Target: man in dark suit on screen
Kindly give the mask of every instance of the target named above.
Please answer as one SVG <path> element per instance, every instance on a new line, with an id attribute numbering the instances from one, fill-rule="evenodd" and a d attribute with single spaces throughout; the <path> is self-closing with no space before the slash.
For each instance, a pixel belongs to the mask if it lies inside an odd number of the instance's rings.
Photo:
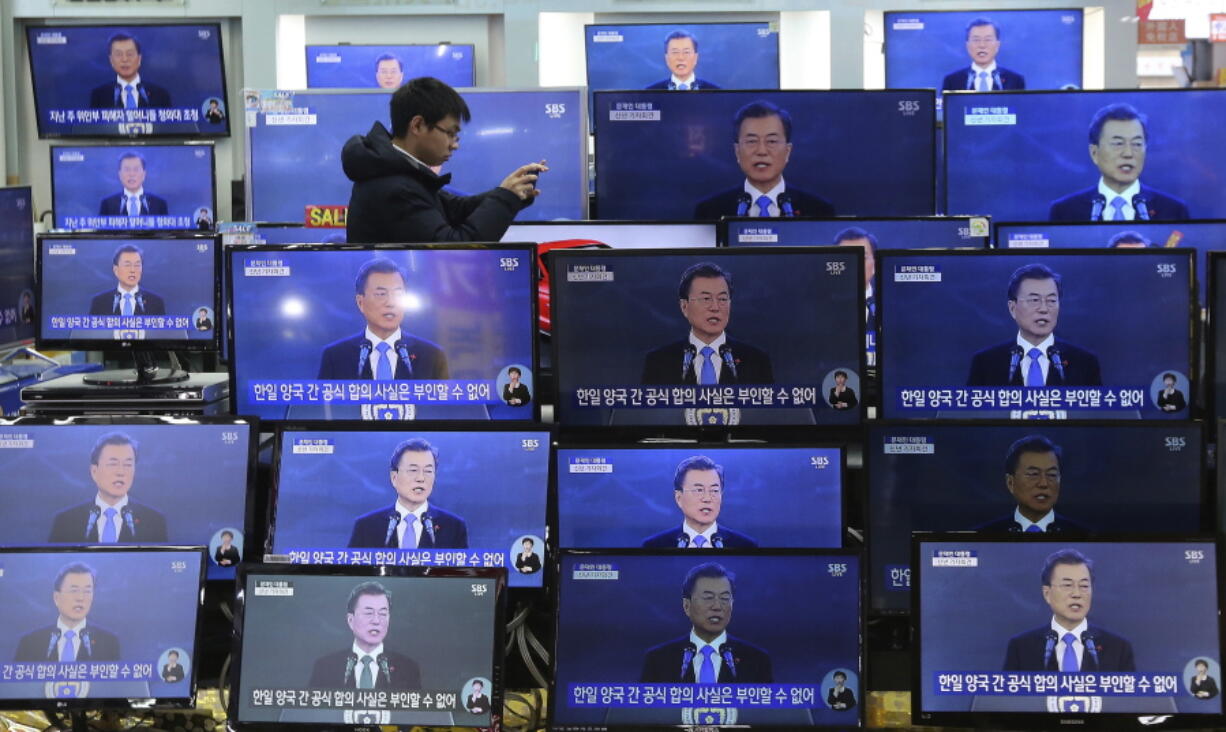
<path id="1" fill-rule="evenodd" d="M 422 688 L 419 665 L 406 655 L 385 649 L 385 642 L 390 627 L 391 607 L 390 592 L 377 582 L 368 580 L 354 587 L 349 596 L 346 620 L 353 637 L 352 647 L 321 657 L 314 662 L 308 688 L 316 689 L 401 690 Z"/>
<path id="2" fill-rule="evenodd" d="M 1061 488 L 1061 448 L 1047 438 L 1038 434 L 1021 437 L 1009 447 L 1004 464 L 1006 488 L 1016 503 L 1015 511 L 999 519 L 980 526 L 976 530 L 982 533 L 1022 533 L 1028 535 L 1060 533 L 1068 535 L 1086 535 L 1089 529 L 1055 511 Z"/>
<path id="3" fill-rule="evenodd" d="M 647 538 L 641 545 L 645 548 L 695 548 L 734 549 L 758 547 L 758 541 L 717 523 L 721 510 L 724 487 L 724 468 L 705 456 L 692 456 L 684 460 L 677 466 L 674 476 L 674 498 L 684 517 L 680 527 L 671 528 Z"/>
<path id="4" fill-rule="evenodd" d="M 682 608 L 692 625 L 688 635 L 648 649 L 644 657 L 639 683 L 712 683 L 767 684 L 774 682 L 770 656 L 766 651 L 726 632 L 732 616 L 735 587 L 735 576 L 717 562 L 696 565 L 687 575 L 682 586 Z"/>
<path id="5" fill-rule="evenodd" d="M 479 679 L 473 681 L 470 694 L 464 700 L 464 706 L 470 713 L 477 714 L 485 714 L 489 712 L 491 707 L 489 697 L 483 693 L 484 683 Z"/>
<path id="6" fill-rule="evenodd" d="M 172 106 L 170 94 L 166 89 L 142 79 L 140 72 L 142 54 L 139 42 L 134 36 L 121 32 L 111 36 L 108 42 L 108 61 L 117 75 L 114 81 L 95 87 L 91 92 L 89 106 L 94 109 L 117 108 L 133 109 L 146 108 L 168 108 Z"/>
<path id="7" fill-rule="evenodd" d="M 61 511 L 54 518 L 48 541 L 54 543 L 90 544 L 143 543 L 164 543 L 168 542 L 166 518 L 154 508 L 131 500 L 130 493 L 135 477 L 138 453 L 138 443 L 123 432 L 111 432 L 101 436 L 94 445 L 90 457 L 90 476 L 97 489 L 94 499 Z"/>
<path id="8" fill-rule="evenodd" d="M 53 625 L 33 631 L 21 637 L 14 658 L 15 663 L 53 662 L 104 662 L 119 661 L 121 656 L 119 640 L 114 634 L 88 621 L 95 590 L 96 571 L 84 563 L 76 562 L 65 566 L 58 573 L 54 581 L 53 601 L 59 614 Z"/>
<path id="9" fill-rule="evenodd" d="M 691 266 L 683 273 L 678 290 L 680 311 L 691 326 L 687 339 L 663 346 L 648 353 L 644 360 L 641 383 L 651 385 L 773 384 L 774 380 L 770 359 L 765 352 L 747 343 L 729 338 L 725 331 L 730 319 L 732 292 L 731 273 L 710 262 L 702 262 Z"/>
<path id="10" fill-rule="evenodd" d="M 397 494 L 397 501 L 390 507 L 379 508 L 355 519 L 348 544 L 349 548 L 459 549 L 468 548 L 467 526 L 463 518 L 429 503 L 436 477 L 438 450 L 423 438 L 411 438 L 400 443 L 394 450 L 390 464 L 390 480 Z"/>
<path id="11" fill-rule="evenodd" d="M 670 72 L 670 77 L 647 86 L 649 90 L 672 90 L 681 91 L 715 89 L 721 88 L 706 80 L 697 78 L 695 71 L 699 58 L 697 41 L 693 35 L 683 30 L 674 30 L 666 37 L 665 62 Z"/>
<path id="12" fill-rule="evenodd" d="M 1019 634 L 1008 641 L 1003 671 L 1116 672 L 1135 672 L 1136 668 L 1132 647 L 1129 641 L 1098 626 L 1088 623 L 1093 591 L 1093 561 L 1077 550 L 1064 548 L 1049 555 L 1041 573 L 1043 599 L 1053 611 L 1050 622 L 1042 627 Z"/>
<path id="13" fill-rule="evenodd" d="M 401 268 L 386 258 L 378 257 L 362 264 L 355 281 L 356 305 L 366 320 L 366 327 L 363 333 L 330 344 L 322 351 L 318 376 L 319 380 L 405 380 L 409 379 L 442 380 L 450 378 L 445 352 L 437 344 L 405 332 L 401 328 L 404 317 L 407 278 Z"/>
<path id="14" fill-rule="evenodd" d="M 119 157 L 118 176 L 123 187 L 122 191 L 102 199 L 99 206 L 99 216 L 137 216 L 168 215 L 168 205 L 164 198 L 146 192 L 143 185 L 146 179 L 146 162 L 143 156 L 134 152 L 128 152 Z"/>
<path id="15" fill-rule="evenodd" d="M 734 156 L 745 177 L 742 185 L 712 196 L 698 203 L 693 217 L 702 220 L 715 220 L 725 216 L 786 217 L 798 216 L 815 217 L 832 217 L 836 214 L 833 205 L 822 197 L 788 186 L 783 177 L 793 146 L 791 139 L 792 121 L 789 113 L 771 102 L 760 100 L 745 105 L 735 114 L 732 127 Z"/>
<path id="16" fill-rule="evenodd" d="M 957 70 L 945 76 L 941 87 L 943 91 L 961 90 L 992 91 L 1025 89 L 1025 80 L 1021 74 L 997 65 L 996 60 L 1001 44 L 999 26 L 992 20 L 980 17 L 971 21 L 966 28 L 966 49 L 971 61 L 971 67 Z"/>
<path id="17" fill-rule="evenodd" d="M 1105 106 L 1096 112 L 1089 127 L 1089 155 L 1101 174 L 1098 184 L 1051 202 L 1048 218 L 1053 221 L 1105 221 L 1186 220 L 1191 216 L 1184 200 L 1144 185 L 1139 180 L 1145 164 L 1149 140 L 1147 118 L 1130 104 L 1118 103 Z"/>
<path id="18" fill-rule="evenodd" d="M 1019 330 L 1014 340 L 977 352 L 972 358 L 967 386 L 1102 386 L 1099 360 L 1095 354 L 1054 336 L 1063 294 L 1061 276 L 1043 264 L 1032 264 L 1018 268 L 1011 277 L 1007 292 L 1007 307 Z"/>
<path id="19" fill-rule="evenodd" d="M 160 295 L 140 286 L 143 275 L 143 252 L 137 245 L 125 244 L 119 247 L 113 256 L 113 273 L 117 281 L 116 287 L 97 294 L 91 299 L 89 315 L 149 316 L 166 314 L 164 299 Z"/>

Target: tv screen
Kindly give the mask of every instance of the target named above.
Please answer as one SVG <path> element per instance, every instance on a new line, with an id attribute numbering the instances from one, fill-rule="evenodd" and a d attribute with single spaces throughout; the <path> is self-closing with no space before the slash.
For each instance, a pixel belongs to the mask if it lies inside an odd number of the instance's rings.
<path id="1" fill-rule="evenodd" d="M 532 247 L 499 244 L 480 247 L 309 247 L 243 246 L 227 248 L 228 271 L 231 397 L 236 412 L 268 419 L 390 419 L 533 420 L 537 414 L 534 301 L 536 294 Z"/>
<path id="2" fill-rule="evenodd" d="M 502 430 L 405 432 L 404 428 L 339 430 L 325 425 L 283 427 L 278 434 L 271 552 L 295 563 L 507 567 L 510 586 L 541 587 L 545 562 L 546 512 L 550 451 L 549 431 Z"/>
<path id="3" fill-rule="evenodd" d="M 255 229 L 257 241 L 254 243 L 283 244 L 314 243 L 319 244 L 346 244 L 346 230 L 342 228 L 309 227 L 291 224 L 258 224 Z"/>
<path id="4" fill-rule="evenodd" d="M 563 425 L 706 425 L 852 424 L 860 422 L 864 344 L 863 255 L 850 247 L 753 250 L 567 250 L 552 252 L 553 358 L 557 388 L 555 418 Z"/>
<path id="5" fill-rule="evenodd" d="M 1050 729 L 1072 725 L 1122 729 L 1128 727 L 1192 727 L 1215 723 L 1220 711 L 1221 652 L 1216 544 L 1210 540 L 984 540 L 948 535 L 915 538 L 914 555 L 918 573 L 917 606 L 913 616 L 915 691 L 912 697 L 912 717 L 920 724 L 989 727 L 1029 724 Z"/>
<path id="6" fill-rule="evenodd" d="M 281 565 L 246 565 L 240 574 L 241 600 L 236 616 L 235 678 L 227 715 L 244 729 L 298 729 L 371 728 L 376 725 L 490 727 L 501 714 L 501 627 L 505 576 L 501 570 L 388 567 L 312 567 Z"/>
<path id="7" fill-rule="evenodd" d="M 1083 28 L 1083 9 L 937 11 L 889 11 L 884 14 L 884 45 L 887 88 L 914 88 L 935 87 L 943 91 L 957 90 L 1010 91 L 1025 89 L 1076 89 L 1082 86 Z"/>
<path id="8" fill-rule="evenodd" d="M 182 234 L 143 237 L 100 234 L 69 235 L 39 235 L 38 244 L 39 343 L 41 347 L 75 349 L 126 347 L 141 350 L 177 349 L 215 350 L 219 280 L 217 273 L 217 236 Z"/>
<path id="9" fill-rule="evenodd" d="M 839 447 L 736 447 L 705 445 L 646 447 L 559 447 L 556 466 L 559 546 L 566 548 L 742 549 L 762 547 L 832 548 L 842 547 L 843 519 L 843 456 Z"/>
<path id="10" fill-rule="evenodd" d="M 551 692 L 553 730 L 579 730 L 696 725 L 740 725 L 785 728 L 860 726 L 864 699 L 861 677 L 860 563 L 857 553 L 834 551 L 765 551 L 714 555 L 587 552 L 564 552 L 561 561 L 554 688 Z M 785 586 L 795 602 L 778 602 L 780 589 Z"/>
<path id="11" fill-rule="evenodd" d="M 1187 419 L 1193 394 L 1192 333 L 1194 263 L 1192 250 L 1023 250 L 903 252 L 879 251 L 882 290 L 879 299 L 882 418 L 1137 419 Z M 1146 331 L 1146 347 L 1136 349 L 1136 326 Z"/>
<path id="12" fill-rule="evenodd" d="M 596 194 L 598 217 L 605 219 L 713 219 L 736 215 L 759 215 L 804 217 L 932 215 L 935 211 L 935 100 L 933 91 L 715 91 L 698 95 L 680 95 L 654 90 L 595 92 Z M 649 172 L 644 170 L 643 160 L 654 161 Z"/>
<path id="13" fill-rule="evenodd" d="M 0 187 L 0 349 L 33 340 L 35 332 L 36 311 L 34 293 L 34 239 L 33 228 L 34 216 L 30 186 Z"/>
<path id="14" fill-rule="evenodd" d="M 996 247 L 1001 248 L 1156 248 L 1187 247 L 1197 249 L 1197 272 L 1207 272 L 1208 251 L 1219 248 L 1226 242 L 1226 220 L 1203 220 L 1205 221 L 1153 222 L 1134 221 L 1126 222 L 1000 223 L 995 226 Z M 1200 304 L 1205 305 L 1206 293 L 1200 287 Z"/>
<path id="15" fill-rule="evenodd" d="M 201 601 L 204 557 L 200 548 L 174 547 L 96 547 L 0 548 L 0 588 L 5 599 L 0 609 L 0 708 L 71 711 L 105 707 L 127 708 L 137 699 L 142 706 L 191 706 L 194 698 L 196 645 Z"/>
<path id="16" fill-rule="evenodd" d="M 687 90 L 726 89 L 779 89 L 779 40 L 777 23 L 755 22 L 732 23 L 634 24 L 594 24 L 585 26 L 587 85 L 591 90 L 642 89 Z"/>
<path id="17" fill-rule="evenodd" d="M 32 25 L 25 27 L 35 99 L 35 112 L 40 138 L 65 137 L 229 136 L 230 130 L 220 27 L 217 23 L 199 24 L 85 25 Z"/>
<path id="18" fill-rule="evenodd" d="M 240 418 L 142 419 L 60 422 L 29 418 L 0 422 L 0 460 L 0 472 L 8 476 L 0 488 L 0 511 L 12 520 L 0 546 L 37 546 L 61 544 L 197 544 L 209 547 L 208 579 L 234 579 L 234 569 L 250 544 L 248 488 L 255 472 L 254 450 L 259 430 Z"/>
<path id="19" fill-rule="evenodd" d="M 953 422 L 924 425 L 874 424 L 870 429 L 865 459 L 868 475 L 870 579 L 872 609 L 885 612 L 909 610 L 911 599 L 910 539 L 912 531 L 973 531 L 980 535 L 1049 536 L 1072 538 L 1111 533 L 1194 534 L 1202 529 L 1203 479 L 1203 426 L 1197 423 L 1094 423 L 993 424 Z"/>
<path id="20" fill-rule="evenodd" d="M 306 45 L 307 88 L 372 88 L 395 89 L 412 78 L 427 76 L 437 78 L 453 87 L 474 87 L 474 44 L 438 44 L 354 45 Z"/>
<path id="21" fill-rule="evenodd" d="M 945 97 L 945 170 L 947 194 L 945 213 L 986 214 L 1003 221 L 1179 220 L 1226 217 L 1226 150 L 1217 144 L 1217 120 L 1226 116 L 1226 94 L 1209 88 L 1102 91 L 962 93 Z"/>
<path id="22" fill-rule="evenodd" d="M 1226 418 L 1226 374 L 1220 371 L 1226 363 L 1226 255 L 1212 251 L 1209 255 L 1208 270 L 1208 288 L 1209 324 L 1206 330 L 1208 337 L 1205 350 L 1206 366 L 1206 373 L 1213 376 L 1205 380 L 1210 391 L 1210 397 L 1205 402 L 1211 409 L 1211 416 L 1219 419 Z"/>
<path id="23" fill-rule="evenodd" d="M 214 228 L 216 206 L 213 144 L 126 146 L 51 146 L 51 176 L 56 228 L 71 230 L 91 229 L 102 230 L 210 230 Z"/>
<path id="24" fill-rule="evenodd" d="M 365 135 L 377 120 L 389 127 L 389 92 L 248 91 L 248 217 L 261 221 L 301 223 L 306 221 L 306 208 L 312 206 L 347 206 L 353 184 L 342 171 L 340 156 L 345 142 L 354 135 Z M 541 196 L 517 216 L 522 220 L 586 219 L 588 192 L 587 142 L 581 89 L 554 89 L 527 91 L 464 90 L 461 95 L 471 111 L 472 121 L 463 125 L 461 149 L 442 168 L 442 173 L 454 175 L 448 190 L 461 195 L 480 193 L 498 186 L 508 174 L 522 165 L 546 159 L 550 169 L 540 181 Z"/>
<path id="25" fill-rule="evenodd" d="M 601 221 L 587 220 L 520 223 L 512 223 L 502 240 L 508 242 L 534 242 L 552 248 L 578 247 L 643 248 L 677 248 L 684 247 L 711 248 L 717 245 L 717 225 L 713 222 L 661 221 Z"/>

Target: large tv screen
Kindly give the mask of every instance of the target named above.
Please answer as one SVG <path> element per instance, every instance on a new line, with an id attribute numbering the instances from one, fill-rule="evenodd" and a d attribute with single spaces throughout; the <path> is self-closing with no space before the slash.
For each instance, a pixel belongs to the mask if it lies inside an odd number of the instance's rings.
<path id="1" fill-rule="evenodd" d="M 1109 728 L 1189 728 L 1217 724 L 1221 713 L 1221 653 L 1217 548 L 1214 540 L 1158 540 L 976 539 L 946 534 L 915 538 L 913 547 L 918 581 L 912 627 L 919 646 L 914 651 L 913 719 L 922 724 L 998 728 L 1025 725 L 1052 729 L 1075 725 Z"/>
<path id="2" fill-rule="evenodd" d="M 1208 286 L 1209 326 L 1206 330 L 1208 335 L 1205 352 L 1206 362 L 1206 383 L 1211 391 L 1206 403 L 1211 410 L 1211 416 L 1218 419 L 1226 418 L 1226 329 L 1226 253 L 1213 252 L 1209 254 L 1208 273 Z"/>
<path id="3" fill-rule="evenodd" d="M 860 726 L 865 699 L 861 662 L 861 579 L 859 555 L 840 551 L 760 550 L 756 553 L 564 552 L 561 559 L 554 687 L 551 691 L 551 729 L 570 731 L 692 725 L 740 725 L 789 729 Z M 779 602 L 780 590 L 785 587 L 793 602 Z"/>
<path id="4" fill-rule="evenodd" d="M 51 179 L 56 228 L 71 230 L 210 230 L 214 228 L 216 204 L 213 145 L 209 144 L 186 145 L 108 146 L 51 146 Z"/>
<path id="5" fill-rule="evenodd" d="M 1074 538 L 1107 533 L 1194 534 L 1203 528 L 1202 508 L 1206 495 L 1203 477 L 1203 426 L 1197 423 L 1059 423 L 1051 421 L 1031 424 L 938 423 L 925 425 L 875 424 L 870 428 L 865 454 L 868 476 L 870 587 L 874 611 L 907 611 L 911 601 L 910 539 L 912 531 L 972 531 L 982 535 L 1006 534 L 1019 538 L 1054 536 Z"/>
<path id="6" fill-rule="evenodd" d="M 551 252 L 554 365 L 557 387 L 554 416 L 562 425 L 704 425 L 852 424 L 860 421 L 864 348 L 863 254 L 850 248 L 792 248 L 761 250 L 567 250 Z"/>
<path id="7" fill-rule="evenodd" d="M 1226 116 L 1226 92 L 1210 89 L 1155 89 L 1143 90 L 963 93 L 947 95 L 944 102 L 946 213 L 986 214 L 1003 221 L 1084 221 L 1179 220 L 1226 217 L 1226 149 L 1218 144 L 1218 121 Z"/>
<path id="8" fill-rule="evenodd" d="M 0 187 L 0 349 L 24 342 L 31 342 L 35 335 L 36 321 L 34 265 L 34 214 L 30 186 Z"/>
<path id="9" fill-rule="evenodd" d="M 843 518 L 843 455 L 838 447 L 803 446 L 737 447 L 707 445 L 673 446 L 558 447 L 556 468 L 559 546 L 565 548 L 743 549 L 761 547 L 834 548 L 842 547 Z"/>
<path id="10" fill-rule="evenodd" d="M 533 242 L 544 245 L 546 249 L 575 247 L 646 248 L 678 248 L 685 247 L 708 248 L 718 246 L 716 222 L 664 221 L 618 221 L 584 220 L 580 221 L 565 221 L 512 223 L 501 241 L 510 242 Z"/>
<path id="11" fill-rule="evenodd" d="M 217 23 L 198 24 L 82 25 L 27 25 L 26 32 L 35 99 L 35 112 L 40 138 L 56 137 L 229 136 L 230 128 L 220 27 Z"/>
<path id="12" fill-rule="evenodd" d="M 533 420 L 538 413 L 534 334 L 535 266 L 531 246 L 497 244 L 480 247 L 237 246 L 226 249 L 229 300 L 231 397 L 236 412 L 271 419 L 392 419 Z"/>
<path id="13" fill-rule="evenodd" d="M 933 91 L 717 91 L 701 94 L 674 94 L 656 90 L 595 92 L 596 197 L 598 217 L 605 219 L 709 219 L 738 215 L 829 217 L 834 216 L 911 216 L 935 214 L 935 100 Z M 643 161 L 653 162 L 648 172 Z"/>
<path id="14" fill-rule="evenodd" d="M 596 24 L 584 26 L 588 88 L 595 90 L 640 89 L 689 90 L 725 89 L 777 89 L 779 85 L 779 40 L 777 24 L 762 22 L 732 23 L 634 24 Z"/>
<path id="15" fill-rule="evenodd" d="M 879 298 L 879 354 L 882 418 L 961 418 L 1058 419 L 1063 418 L 1188 419 L 1194 384 L 1192 339 L 1194 251 L 1187 249 L 1145 250 L 1023 250 L 902 252 L 886 250 L 878 253 L 882 288 Z M 1136 329 L 1140 323 L 1147 334 L 1145 347 L 1137 348 Z"/>
<path id="16" fill-rule="evenodd" d="M 295 563 L 442 566 L 507 567 L 510 586 L 541 587 L 545 564 L 546 510 L 550 454 L 550 432 L 541 430 L 421 431 L 359 429 L 343 430 L 319 424 L 288 426 L 278 432 L 271 551 Z"/>
<path id="17" fill-rule="evenodd" d="M 366 134 L 376 120 L 389 127 L 389 92 L 259 91 L 247 90 L 248 134 L 247 216 L 256 221 L 304 223 L 308 206 L 348 206 L 352 184 L 342 170 L 340 155 L 345 142 L 352 136 Z M 582 92 L 578 88 L 520 91 L 467 89 L 461 93 L 473 116 L 463 127 L 461 147 L 440 171 L 454 176 L 448 190 L 458 194 L 476 194 L 497 187 L 508 174 L 520 166 L 545 159 L 550 169 L 539 182 L 540 196 L 517 216 L 522 220 L 586 219 L 588 194 L 587 140 Z"/>
<path id="18" fill-rule="evenodd" d="M 306 45 L 307 88 L 372 88 L 395 89 L 411 79 L 424 76 L 437 78 L 453 87 L 474 87 L 474 44 L 431 44 L 357 45 Z"/>
<path id="19" fill-rule="evenodd" d="M 933 87 L 943 90 L 1015 91 L 1025 89 L 1076 89 L 1082 87 L 1083 33 L 1083 9 L 1058 9 L 939 11 L 889 11 L 884 14 L 884 45 L 887 88 L 916 88 Z"/>

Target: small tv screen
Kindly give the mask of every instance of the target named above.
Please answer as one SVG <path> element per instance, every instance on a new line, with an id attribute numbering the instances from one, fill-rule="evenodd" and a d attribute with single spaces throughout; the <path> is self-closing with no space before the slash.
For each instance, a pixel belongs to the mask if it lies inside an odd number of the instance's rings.
<path id="1" fill-rule="evenodd" d="M 938 11 L 889 11 L 884 14 L 884 45 L 887 88 L 915 88 L 934 87 L 944 91 L 964 90 L 1003 91 L 1058 89 L 1079 89 L 1083 82 L 1083 9 L 1057 9 Z"/>
<path id="2" fill-rule="evenodd" d="M 858 727 L 863 719 L 860 562 L 858 553 L 835 551 L 761 550 L 726 554 L 566 551 L 561 559 L 554 687 L 551 691 L 552 729 L 570 731 L 697 725 L 741 725 L 761 728 Z M 784 587 L 795 602 L 779 602 L 779 593 Z"/>
<path id="3" fill-rule="evenodd" d="M 64 544 L 197 544 L 209 547 L 208 579 L 234 579 L 234 569 L 251 548 L 248 490 L 255 473 L 254 455 L 258 429 L 245 419 L 232 418 L 76 420 L 71 424 L 33 418 L 0 421 L 0 459 L 0 472 L 8 476 L 0 488 L 0 511 L 12 520 L 0 546 L 38 546 Z"/>
<path id="4" fill-rule="evenodd" d="M 719 91 L 688 95 L 649 90 L 596 92 L 594 108 L 596 147 L 596 205 L 600 219 L 714 219 L 737 215 L 801 217 L 932 215 L 935 211 L 935 99 L 933 90 L 895 91 Z M 648 174 L 644 169 L 643 160 L 654 161 Z"/>
<path id="5" fill-rule="evenodd" d="M 38 262 L 39 343 L 41 347 L 73 349 L 104 348 L 216 350 L 217 341 L 218 303 L 217 236 L 185 233 L 140 237 L 109 234 L 39 235 Z"/>
<path id="6" fill-rule="evenodd" d="M 212 230 L 215 225 L 216 198 L 215 194 L 214 151 L 212 144 L 186 145 L 106 146 L 51 146 L 51 176 L 56 228 L 70 230 Z"/>
<path id="7" fill-rule="evenodd" d="M 1202 467 L 1203 426 L 1198 423 L 1048 423 L 1033 424 L 936 423 L 927 425 L 875 424 L 870 428 L 865 458 L 868 476 L 870 583 L 873 610 L 888 612 L 909 610 L 911 600 L 910 534 L 914 531 L 970 531 L 980 535 L 1008 535 L 1019 539 L 1048 536 L 1075 538 L 1108 533 L 1194 534 L 1202 529 L 1205 492 Z"/>
<path id="8" fill-rule="evenodd" d="M 0 349 L 13 345 L 32 342 L 35 335 L 37 313 L 35 300 L 33 210 L 31 190 L 29 186 L 0 187 Z"/>
<path id="9" fill-rule="evenodd" d="M 236 246 L 227 249 L 231 395 L 236 412 L 266 419 L 420 420 L 533 420 L 539 412 L 535 380 L 535 265 L 531 246 L 498 244 L 479 247 Z"/>
<path id="10" fill-rule="evenodd" d="M 886 419 L 979 418 L 1036 419 L 1187 419 L 1194 394 L 1192 334 L 1194 262 L 1192 250 L 1023 250 L 902 252 L 886 250 L 878 253 L 881 276 L 878 355 L 881 372 L 881 416 Z M 1136 348 L 1136 324 L 1145 324 L 1146 348 Z"/>
<path id="11" fill-rule="evenodd" d="M 502 713 L 501 642 L 505 579 L 504 570 L 397 567 L 315 567 L 284 565 L 245 565 L 239 580 L 241 602 L 236 612 L 235 675 L 227 716 L 243 730 L 372 729 L 379 725 L 489 728 Z"/>
<path id="12" fill-rule="evenodd" d="M 717 246 L 717 225 L 713 222 L 665 221 L 615 221 L 585 220 L 581 221 L 567 221 L 512 223 L 502 240 L 506 242 L 534 242 L 552 248 L 608 247 L 618 249 L 670 248 L 692 247 L 711 248 Z"/>
<path id="13" fill-rule="evenodd" d="M 271 553 L 305 564 L 507 567 L 510 586 L 541 587 L 546 555 L 546 507 L 550 454 L 550 432 L 541 430 L 422 431 L 360 429 L 340 430 L 324 425 L 285 426 L 278 433 Z"/>
<path id="14" fill-rule="evenodd" d="M 1217 120 L 1226 117 L 1226 93 L 1212 89 L 1151 89 L 1139 90 L 964 93 L 946 95 L 944 102 L 946 213 L 985 214 L 1002 221 L 1171 221 L 1226 217 L 1226 150 L 1218 144 Z"/>
<path id="15" fill-rule="evenodd" d="M 861 418 L 864 331 L 863 254 L 850 248 L 792 248 L 753 250 L 573 250 L 552 252 L 553 359 L 557 388 L 555 419 L 566 426 L 627 425 L 695 425 L 717 427 L 744 425 L 856 424 Z"/>
<path id="16" fill-rule="evenodd" d="M 585 44 L 588 87 L 593 90 L 656 89 L 677 91 L 719 89 L 778 89 L 780 84 L 778 24 L 764 22 L 636 24 L 595 24 L 585 26 Z"/>
<path id="17" fill-rule="evenodd" d="M 35 112 L 40 138 L 70 137 L 119 138 L 162 136 L 229 136 L 230 130 L 220 25 L 199 24 L 83 25 L 30 25 L 25 28 L 35 99 Z"/>
<path id="18" fill-rule="evenodd" d="M 348 206 L 352 184 L 341 168 L 341 150 L 353 135 L 365 135 L 377 120 L 390 129 L 390 92 L 245 90 L 248 119 L 248 216 L 256 221 L 306 223 L 308 206 Z M 460 93 L 472 113 L 471 121 L 463 125 L 461 147 L 440 171 L 454 176 L 447 190 L 460 195 L 481 193 L 498 186 L 510 172 L 525 164 L 545 159 L 550 169 L 539 182 L 541 194 L 531 206 L 517 214 L 520 220 L 586 219 L 588 196 L 587 138 L 581 89 L 557 89 L 518 91 L 468 89 Z"/>
<path id="19" fill-rule="evenodd" d="M 913 625 L 914 649 L 912 716 L 919 724 L 995 728 L 1027 725 L 1052 729 L 1075 725 L 1109 728 L 1185 728 L 1216 724 L 1222 711 L 1217 546 L 1213 540 L 1087 540 L 1003 538 L 991 541 L 948 534 L 915 537 L 913 554 L 918 577 Z"/>
<path id="20" fill-rule="evenodd" d="M 559 447 L 556 460 L 559 547 L 568 548 L 726 549 L 732 551 L 762 547 L 837 548 L 843 546 L 843 455 L 839 447 L 802 446 L 738 447 L 704 445 L 649 447 Z"/>
<path id="21" fill-rule="evenodd" d="M 427 76 L 437 78 L 453 87 L 475 87 L 473 44 L 433 44 L 357 45 L 306 45 L 307 88 L 371 88 L 396 89 L 412 78 Z"/>
<path id="22" fill-rule="evenodd" d="M 199 613 L 202 604 L 203 554 L 199 547 L 94 547 L 0 548 L 0 593 L 4 598 L 0 612 L 0 708 L 70 711 L 110 707 L 129 708 L 136 699 L 143 707 L 164 706 L 190 707 L 194 701 Z"/>

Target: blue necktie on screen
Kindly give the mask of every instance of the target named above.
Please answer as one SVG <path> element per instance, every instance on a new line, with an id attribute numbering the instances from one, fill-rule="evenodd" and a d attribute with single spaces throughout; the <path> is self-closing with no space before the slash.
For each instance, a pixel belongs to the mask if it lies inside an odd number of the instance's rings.
<path id="1" fill-rule="evenodd" d="M 1025 530 L 1028 533 L 1043 533 L 1043 529 L 1036 524 L 1033 524 Z"/>
<path id="2" fill-rule="evenodd" d="M 359 689 L 374 689 L 373 674 L 371 668 L 374 659 L 369 655 L 362 655 L 361 662 L 363 667 L 360 675 L 359 684 Z"/>
<path id="3" fill-rule="evenodd" d="M 677 90 L 680 90 L 685 91 L 690 89 L 690 85 L 687 83 L 679 83 L 681 84 L 677 84 Z"/>
<path id="4" fill-rule="evenodd" d="M 392 380 L 393 374 L 388 352 L 391 346 L 385 342 L 381 342 L 375 347 L 378 354 L 377 366 L 375 376 L 375 380 Z"/>
<path id="5" fill-rule="evenodd" d="M 1027 353 L 1030 359 L 1030 363 L 1027 374 L 1025 387 L 1044 386 L 1043 373 L 1039 362 L 1042 352 L 1037 348 L 1031 348 Z"/>
<path id="6" fill-rule="evenodd" d="M 101 543 L 117 543 L 117 534 L 114 523 L 114 518 L 117 512 L 114 508 L 107 508 L 104 512 L 104 523 L 101 538 Z"/>
<path id="7" fill-rule="evenodd" d="M 134 87 L 131 83 L 124 86 L 124 109 L 135 109 L 137 105 L 134 91 Z"/>
<path id="8" fill-rule="evenodd" d="M 75 631 L 70 629 L 65 631 L 63 645 L 59 659 L 60 662 L 76 662 L 76 654 L 74 644 Z"/>
<path id="9" fill-rule="evenodd" d="M 700 535 L 694 536 L 692 541 L 694 545 L 700 548 L 704 546 L 706 542 L 706 538 Z"/>
<path id="10" fill-rule="evenodd" d="M 1065 633 L 1062 638 L 1065 644 L 1065 648 L 1062 659 L 1060 672 L 1079 672 L 1079 667 L 1077 658 L 1073 644 L 1076 638 L 1072 633 Z"/>
<path id="11" fill-rule="evenodd" d="M 700 352 L 702 360 L 699 385 L 713 385 L 717 383 L 712 357 L 714 350 L 709 346 L 704 346 Z"/>
<path id="12" fill-rule="evenodd" d="M 1112 199 L 1110 204 L 1113 209 L 1113 212 L 1111 220 L 1116 221 L 1126 220 L 1123 213 L 1123 207 L 1127 204 L 1124 198 L 1119 195 Z"/>
<path id="13" fill-rule="evenodd" d="M 756 200 L 756 204 L 759 208 L 758 217 L 770 217 L 769 208 L 772 202 L 770 197 L 766 195 L 762 195 Z"/>
<path id="14" fill-rule="evenodd" d="M 701 649 L 703 657 L 699 672 L 698 683 L 713 684 L 716 682 L 714 667 L 712 657 L 714 650 L 709 644 Z"/>
<path id="15" fill-rule="evenodd" d="M 127 212 L 129 216 L 136 216 L 140 215 L 140 207 L 138 199 L 135 195 L 127 195 Z"/>
<path id="16" fill-rule="evenodd" d="M 403 538 L 400 544 L 401 548 L 417 548 L 416 535 L 413 526 L 416 520 L 416 516 L 410 513 L 403 516 L 402 521 L 405 525 L 405 530 Z"/>
<path id="17" fill-rule="evenodd" d="M 132 293 L 124 293 L 122 297 L 121 306 L 121 314 L 125 316 L 130 316 L 134 315 L 134 305 Z"/>
<path id="18" fill-rule="evenodd" d="M 979 91 L 991 91 L 991 85 L 988 79 L 988 73 L 985 71 L 978 71 L 978 80 L 976 90 Z"/>

